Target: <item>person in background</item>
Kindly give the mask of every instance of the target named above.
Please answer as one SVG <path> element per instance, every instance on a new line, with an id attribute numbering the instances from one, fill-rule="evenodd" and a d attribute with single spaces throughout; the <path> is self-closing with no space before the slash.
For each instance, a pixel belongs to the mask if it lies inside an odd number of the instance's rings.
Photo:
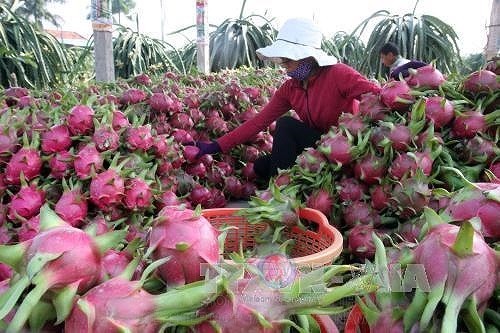
<path id="1" fill-rule="evenodd" d="M 230 132 L 211 142 L 196 142 L 200 151 L 199 155 L 230 151 L 235 146 L 249 141 L 258 133 L 277 120 L 271 154 L 260 157 L 254 164 L 254 170 L 261 180 L 265 181 L 278 173 L 278 169 L 290 168 L 295 162 L 297 157 L 305 148 L 314 146 L 317 140 L 333 126 L 337 125 L 339 117 L 343 112 L 352 112 L 354 101 L 366 93 L 378 93 L 381 88 L 351 67 L 341 63 L 321 50 L 322 34 L 313 21 L 303 18 L 294 18 L 286 21 L 278 33 L 276 40 L 270 45 L 256 51 L 259 58 L 271 61 L 282 66 L 290 78 L 283 83 L 269 101 L 254 118 L 248 120 Z M 301 120 L 283 115 L 293 109 Z"/>
<path id="2" fill-rule="evenodd" d="M 389 68 L 389 76 L 393 79 L 398 80 L 401 74 L 403 78 L 409 75 L 408 69 L 412 68 L 415 69 L 425 66 L 427 63 L 415 60 L 409 60 L 401 56 L 398 47 L 393 42 L 389 42 L 384 44 L 380 50 L 380 58 L 383 65 Z"/>

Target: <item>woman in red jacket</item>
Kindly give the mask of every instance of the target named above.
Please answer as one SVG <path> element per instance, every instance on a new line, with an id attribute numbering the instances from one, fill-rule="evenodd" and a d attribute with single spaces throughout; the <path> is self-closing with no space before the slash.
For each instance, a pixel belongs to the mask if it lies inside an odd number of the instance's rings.
<path id="1" fill-rule="evenodd" d="M 378 93 L 380 89 L 377 84 L 369 80 L 354 69 L 344 64 L 337 63 L 336 59 L 321 50 L 322 33 L 310 19 L 297 18 L 287 20 L 279 32 L 275 41 L 272 45 L 257 50 L 258 57 L 278 63 L 285 68 L 290 79 L 284 82 L 272 97 L 268 104 L 254 117 L 227 134 L 209 143 L 197 142 L 201 154 L 223 152 L 227 152 L 236 145 L 246 142 L 277 120 L 276 127 L 273 137 L 273 145 L 271 154 L 259 158 L 254 164 L 255 171 L 259 177 L 266 179 L 277 174 L 278 169 L 286 169 L 293 165 L 298 155 L 307 147 L 312 147 L 322 134 L 327 132 L 331 126 L 337 125 L 340 114 L 344 112 L 352 112 L 353 102 L 365 93 Z M 281 117 L 290 110 L 294 110 L 301 120 L 286 116 Z"/>

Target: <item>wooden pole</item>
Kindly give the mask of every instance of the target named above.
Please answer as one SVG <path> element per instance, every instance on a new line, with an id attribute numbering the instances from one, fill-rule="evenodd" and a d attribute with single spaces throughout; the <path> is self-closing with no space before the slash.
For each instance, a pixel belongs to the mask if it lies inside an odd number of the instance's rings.
<path id="1" fill-rule="evenodd" d="M 210 72 L 209 57 L 209 43 L 208 28 L 207 5 L 207 0 L 196 0 L 196 19 L 197 41 L 197 67 L 199 71 L 206 74 Z"/>
<path id="2" fill-rule="evenodd" d="M 112 35 L 112 25 L 111 0 L 91 0 L 92 15 L 91 15 L 94 38 L 95 68 L 96 81 L 109 82 L 114 82 L 115 78 Z"/>

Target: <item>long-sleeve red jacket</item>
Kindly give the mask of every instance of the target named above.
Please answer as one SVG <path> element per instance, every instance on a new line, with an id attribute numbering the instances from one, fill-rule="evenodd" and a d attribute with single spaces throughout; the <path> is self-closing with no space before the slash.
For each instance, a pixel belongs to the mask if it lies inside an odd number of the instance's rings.
<path id="1" fill-rule="evenodd" d="M 320 67 L 319 71 L 308 81 L 307 90 L 302 87 L 301 81 L 294 79 L 287 79 L 275 93 L 267 105 L 253 118 L 247 121 L 232 131 L 220 137 L 217 141 L 223 152 L 227 152 L 235 146 L 248 141 L 258 133 L 268 127 L 271 123 L 290 110 L 294 110 L 305 124 L 326 133 L 332 125 L 337 125 L 340 114 L 344 112 L 352 112 L 353 99 L 359 99 L 362 94 L 369 92 L 377 93 L 381 90 L 377 84 L 370 81 L 352 68 L 344 64 L 337 64 L 329 66 Z"/>

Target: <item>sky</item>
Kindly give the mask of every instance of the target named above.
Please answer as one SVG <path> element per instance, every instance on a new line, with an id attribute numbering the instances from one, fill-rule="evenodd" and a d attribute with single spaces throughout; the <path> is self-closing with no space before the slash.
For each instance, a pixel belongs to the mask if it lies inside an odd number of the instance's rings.
<path id="1" fill-rule="evenodd" d="M 246 0 L 244 16 L 255 14 L 263 15 L 267 18 L 273 18 L 274 26 L 279 29 L 285 20 L 292 17 L 307 17 L 313 19 L 320 27 L 327 38 L 339 31 L 351 32 L 365 19 L 378 10 L 386 10 L 393 15 L 402 15 L 412 12 L 416 1 L 402 0 L 311 0 L 304 1 L 290 0 Z M 416 16 L 424 14 L 435 16 L 452 26 L 459 37 L 458 44 L 462 55 L 482 53 L 487 41 L 487 28 L 490 18 L 492 0 L 420 0 L 417 5 Z M 162 38 L 162 20 L 165 40 L 179 47 L 185 39 L 195 40 L 196 35 L 195 28 L 185 32 L 185 37 L 172 37 L 167 34 L 196 23 L 195 0 L 136 0 L 135 12 L 137 13 L 140 32 L 155 38 Z M 91 22 L 86 19 L 90 6 L 91 0 L 66 0 L 66 4 L 49 4 L 50 11 L 62 17 L 61 30 L 75 31 L 86 37 L 90 36 L 92 32 Z M 209 0 L 207 13 L 209 24 L 219 25 L 225 18 L 238 18 L 244 0 Z M 122 17 L 122 23 L 136 30 L 136 22 L 127 20 Z"/>

